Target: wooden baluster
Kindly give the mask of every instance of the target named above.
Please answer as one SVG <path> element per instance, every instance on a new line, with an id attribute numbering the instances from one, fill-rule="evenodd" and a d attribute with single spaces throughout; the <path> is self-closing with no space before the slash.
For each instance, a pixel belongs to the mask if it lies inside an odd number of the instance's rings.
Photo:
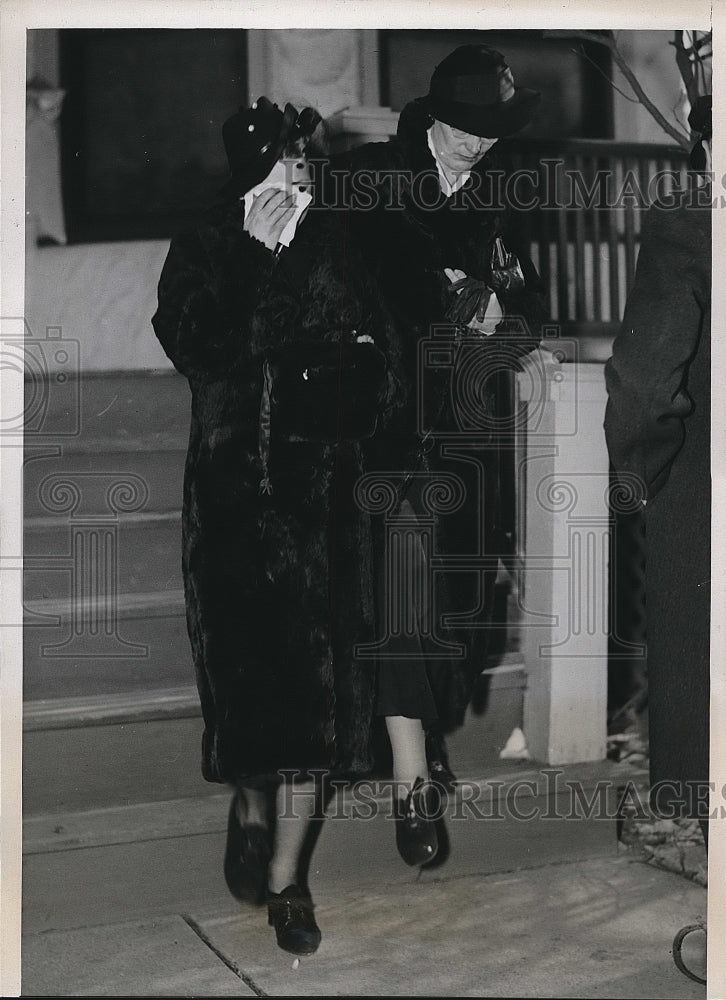
<path id="1" fill-rule="evenodd" d="M 601 228 L 600 224 L 601 214 L 600 204 L 602 199 L 602 192 L 598 189 L 598 197 L 591 214 L 592 225 L 593 269 L 593 319 L 595 323 L 603 322 L 602 305 L 601 264 Z M 592 162 L 594 176 L 600 170 L 600 161 L 597 157 Z"/>
<path id="2" fill-rule="evenodd" d="M 558 317 L 560 324 L 566 323 L 574 318 L 571 314 L 569 301 L 568 280 L 569 269 L 568 252 L 568 226 L 567 195 L 562 182 L 562 170 L 559 170 L 555 181 L 556 199 L 556 223 L 557 241 L 556 245 L 557 277 Z"/>
<path id="3" fill-rule="evenodd" d="M 587 319 L 585 297 L 586 282 L 585 265 L 585 232 L 586 212 L 590 213 L 589 209 L 573 206 L 574 214 L 574 277 L 575 281 L 574 314 L 573 319 L 579 323 L 583 322 Z M 576 154 L 574 160 L 575 173 L 587 183 L 590 179 L 585 172 L 583 155 Z"/>
<path id="4" fill-rule="evenodd" d="M 636 252 L 635 247 L 635 215 L 638 210 L 633 204 L 629 196 L 625 199 L 624 210 L 624 223 L 625 231 L 624 236 L 625 262 L 624 283 L 626 292 L 631 287 L 635 269 Z M 638 178 L 637 162 L 632 157 L 627 157 L 625 163 L 626 177 Z"/>
<path id="5" fill-rule="evenodd" d="M 619 271 L 618 250 L 619 239 L 618 230 L 619 209 L 609 207 L 606 216 L 607 241 L 608 245 L 609 299 L 610 305 L 610 323 L 618 323 L 620 318 L 619 295 L 619 284 L 618 275 Z M 618 162 L 613 162 L 610 167 L 611 175 L 615 179 L 612 185 L 613 190 L 617 190 L 621 173 L 618 169 Z"/>
<path id="6" fill-rule="evenodd" d="M 550 222 L 550 211 L 546 209 L 538 209 L 538 237 L 540 274 L 547 296 L 550 314 L 553 319 L 559 319 L 559 309 L 555 309 L 556 299 L 556 292 L 552 270 L 550 248 L 552 237 L 552 228 Z M 540 171 L 538 197 L 541 204 L 547 202 L 546 177 Z"/>

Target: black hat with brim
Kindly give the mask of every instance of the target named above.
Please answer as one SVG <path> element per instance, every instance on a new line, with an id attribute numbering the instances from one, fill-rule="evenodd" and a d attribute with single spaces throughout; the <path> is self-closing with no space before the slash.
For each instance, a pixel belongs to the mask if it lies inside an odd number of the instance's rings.
<path id="1" fill-rule="evenodd" d="M 290 103 L 286 104 L 283 112 L 263 95 L 249 107 L 243 107 L 223 123 L 223 139 L 230 168 L 231 176 L 220 192 L 221 197 L 240 197 L 267 177 L 283 151 L 288 140 L 292 136 L 299 117 L 297 109 Z"/>
<path id="2" fill-rule="evenodd" d="M 416 100 L 432 117 L 464 132 L 481 137 L 499 138 L 511 135 L 523 129 L 532 119 L 542 96 L 538 92 L 518 87 L 515 95 L 507 101 L 490 106 L 481 106 L 438 98 L 428 95 Z"/>
<path id="3" fill-rule="evenodd" d="M 527 88 L 514 86 L 513 76 L 501 53 L 481 45 L 468 45 L 459 47 L 437 66 L 432 76 L 428 94 L 415 100 L 431 117 L 470 134 L 482 137 L 497 138 L 514 134 L 526 126 L 533 117 L 541 97 L 540 92 Z"/>

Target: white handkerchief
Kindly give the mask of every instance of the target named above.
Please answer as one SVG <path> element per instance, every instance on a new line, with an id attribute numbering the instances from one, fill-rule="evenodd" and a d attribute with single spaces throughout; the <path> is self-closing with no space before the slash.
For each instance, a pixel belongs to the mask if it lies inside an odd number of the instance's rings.
<path id="1" fill-rule="evenodd" d="M 312 194 L 307 191 L 301 191 L 294 186 L 292 192 L 295 202 L 295 211 L 277 241 L 285 246 L 289 246 L 295 234 L 296 228 L 303 213 L 312 200 Z M 290 190 L 282 184 L 269 184 L 264 181 L 245 193 L 244 198 L 245 215 L 248 213 L 255 197 L 265 190 L 276 188 L 280 190 Z"/>
<path id="2" fill-rule="evenodd" d="M 483 333 L 487 336 L 492 335 L 495 331 L 497 326 L 503 317 L 503 311 L 496 293 L 492 293 L 486 308 L 484 318 L 480 321 L 474 316 L 468 325 L 474 330 Z"/>

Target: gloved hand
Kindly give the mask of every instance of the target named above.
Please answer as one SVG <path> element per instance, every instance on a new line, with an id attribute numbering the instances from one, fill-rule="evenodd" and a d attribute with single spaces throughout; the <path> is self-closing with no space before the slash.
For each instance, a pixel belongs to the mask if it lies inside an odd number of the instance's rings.
<path id="1" fill-rule="evenodd" d="M 447 291 L 452 298 L 446 311 L 446 318 L 453 323 L 465 326 L 475 319 L 482 320 L 493 292 L 483 281 L 466 276 L 462 270 L 446 268 L 445 272 L 451 283 Z"/>

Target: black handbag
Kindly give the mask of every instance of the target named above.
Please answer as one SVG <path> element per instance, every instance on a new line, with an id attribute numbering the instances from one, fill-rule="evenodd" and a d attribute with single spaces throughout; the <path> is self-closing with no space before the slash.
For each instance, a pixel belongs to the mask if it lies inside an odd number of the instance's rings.
<path id="1" fill-rule="evenodd" d="M 263 364 L 264 381 L 260 411 L 260 453 L 264 472 L 260 492 L 271 492 L 268 470 L 270 445 L 277 441 L 335 444 L 371 438 L 375 432 L 387 383 L 387 364 L 385 356 L 373 343 L 338 341 L 303 341 L 289 343 L 282 351 L 270 354 Z"/>

